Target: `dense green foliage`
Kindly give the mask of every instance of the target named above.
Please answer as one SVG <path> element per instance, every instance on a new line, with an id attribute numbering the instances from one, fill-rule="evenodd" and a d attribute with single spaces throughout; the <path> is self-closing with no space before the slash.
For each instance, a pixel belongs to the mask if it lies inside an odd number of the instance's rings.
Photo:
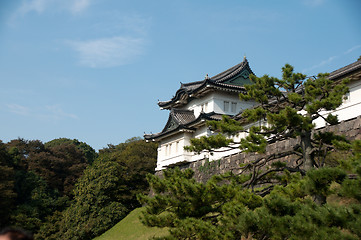
<path id="1" fill-rule="evenodd" d="M 82 174 L 87 165 L 87 161 L 83 152 L 74 145 L 69 143 L 59 144 L 56 146 L 45 146 L 42 142 L 35 140 L 29 141 L 22 139 L 16 139 L 5 144 L 1 143 L 0 146 L 1 168 L 3 172 L 0 184 L 0 191 L 6 200 L 0 202 L 4 206 L 2 214 L 1 227 L 8 225 L 15 225 L 20 226 L 33 232 L 37 232 L 48 216 L 52 215 L 54 211 L 60 211 L 66 208 L 73 196 L 72 191 L 77 180 Z"/>
<path id="2" fill-rule="evenodd" d="M 14 184 L 15 184 L 14 172 L 14 168 L 12 166 L 12 160 L 6 149 L 6 145 L 0 141 L 0 184 L 0 226 L 4 226 L 9 220 L 11 211 L 9 210 L 14 207 L 15 203 L 16 195 Z"/>
<path id="3" fill-rule="evenodd" d="M 66 144 L 70 144 L 75 146 L 83 152 L 88 163 L 90 164 L 96 159 L 97 155 L 96 151 L 90 146 L 87 144 L 76 139 L 70 140 L 72 139 L 64 138 L 57 138 L 59 139 L 55 139 L 44 144 L 47 148 L 60 146 Z"/>
<path id="4" fill-rule="evenodd" d="M 0 228 L 11 225 L 22 227 L 34 233 L 37 239 L 91 239 L 107 230 L 124 217 L 130 211 L 140 205 L 136 198 L 136 194 L 149 192 L 149 186 L 145 177 L 147 173 L 153 173 L 156 165 L 156 143 L 147 144 L 137 137 L 115 146 L 111 145 L 97 153 L 87 144 L 74 139 L 59 138 L 44 144 L 36 140 L 29 141 L 22 139 L 13 140 L 5 144 L 0 141 L 0 169 L 2 173 L 0 177 Z"/>
<path id="5" fill-rule="evenodd" d="M 84 172 L 84 175 L 77 181 L 74 191 L 74 198 L 69 207 L 61 213 L 57 213 L 47 224 L 43 225 L 36 237 L 40 239 L 92 239 L 101 234 L 110 228 L 123 218 L 132 210 L 140 205 L 136 198 L 136 194 L 141 193 L 147 193 L 150 189 L 145 177 L 147 173 L 154 173 L 156 161 L 156 144 L 152 143 L 148 144 L 138 138 L 134 138 L 116 146 L 112 145 L 100 151 L 99 156 Z"/>
<path id="6" fill-rule="evenodd" d="M 149 185 L 146 179 L 147 173 L 153 173 L 156 166 L 157 152 L 157 143 L 147 143 L 139 138 L 132 138 L 116 146 L 110 144 L 107 148 L 100 150 L 99 154 L 101 159 L 109 159 L 118 162 L 122 169 L 119 177 L 122 181 L 118 183 L 117 187 L 120 192 L 121 201 L 128 210 L 134 209 L 141 206 L 137 200 L 136 195 L 139 193 L 147 193 L 149 189 Z"/>
<path id="7" fill-rule="evenodd" d="M 286 185 L 278 185 L 266 196 L 262 197 L 241 185 L 247 178 L 231 175 L 215 176 L 205 184 L 196 182 L 192 177 L 194 173 L 188 169 L 182 172 L 178 169 L 166 170 L 162 179 L 153 175 L 148 175 L 148 179 L 155 194 L 154 198 L 144 195 L 139 197 L 142 202 L 146 204 L 142 219 L 145 225 L 153 227 L 169 227 L 170 235 L 159 239 L 277 239 L 361 239 L 361 203 L 360 199 L 361 189 L 361 156 L 356 156 L 346 161 L 357 163 L 358 167 L 352 168 L 351 173 L 357 173 L 357 177 L 349 180 L 346 170 L 340 166 L 332 168 L 327 167 L 308 171 L 304 178 L 299 174 L 285 173 L 288 177 Z M 313 201 L 315 194 L 324 196 L 329 199 L 336 198 L 340 199 L 336 201 L 329 200 L 326 204 L 320 205 Z"/>

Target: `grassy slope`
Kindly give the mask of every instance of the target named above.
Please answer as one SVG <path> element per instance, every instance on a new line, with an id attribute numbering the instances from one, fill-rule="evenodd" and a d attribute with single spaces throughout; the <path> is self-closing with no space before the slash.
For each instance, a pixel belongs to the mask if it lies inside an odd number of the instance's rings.
<path id="1" fill-rule="evenodd" d="M 157 236 L 155 237 L 163 236 L 167 234 L 167 229 L 152 228 L 144 226 L 140 221 L 139 218 L 142 208 L 138 208 L 130 213 L 122 220 L 118 223 L 112 228 L 100 236 L 93 240 L 119 240 L 123 239 L 132 240 L 146 240 L 152 237 Z"/>

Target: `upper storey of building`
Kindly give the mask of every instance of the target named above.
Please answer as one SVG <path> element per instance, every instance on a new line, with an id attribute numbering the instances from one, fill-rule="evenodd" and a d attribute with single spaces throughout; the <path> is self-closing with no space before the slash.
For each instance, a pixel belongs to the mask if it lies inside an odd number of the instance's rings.
<path id="1" fill-rule="evenodd" d="M 195 133 L 200 127 L 205 125 L 205 120 L 220 120 L 223 114 L 230 115 L 235 115 L 242 110 L 253 106 L 253 102 L 240 101 L 239 97 L 239 93 L 245 91 L 244 84 L 250 84 L 249 74 L 253 74 L 246 57 L 242 62 L 221 73 L 209 78 L 207 75 L 204 80 L 182 84 L 171 101 L 157 102 L 161 109 L 166 109 L 170 110 L 169 118 L 164 128 L 161 132 L 154 134 L 144 134 L 146 140 L 160 141 L 182 132 Z M 205 128 L 201 134 L 208 134 Z"/>
<path id="2" fill-rule="evenodd" d="M 185 109 L 190 109 L 189 104 L 192 100 L 196 99 L 200 99 L 209 94 L 215 92 L 223 92 L 230 93 L 232 92 L 237 94 L 245 90 L 243 86 L 250 83 L 249 75 L 253 73 L 246 58 L 240 63 L 234 66 L 223 72 L 211 77 L 206 76 L 204 80 L 182 84 L 180 88 L 176 92 L 175 96 L 171 100 L 158 102 L 159 107 L 162 109 L 170 109 L 174 108 Z"/>

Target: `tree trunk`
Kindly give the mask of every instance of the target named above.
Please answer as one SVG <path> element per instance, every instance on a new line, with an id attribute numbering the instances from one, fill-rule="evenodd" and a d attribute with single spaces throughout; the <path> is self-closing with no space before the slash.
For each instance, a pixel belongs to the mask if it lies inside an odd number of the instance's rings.
<path id="1" fill-rule="evenodd" d="M 317 194 L 313 196 L 313 200 L 316 204 L 321 205 L 325 204 L 326 202 L 326 196 L 319 194 Z"/>
<path id="2" fill-rule="evenodd" d="M 312 155 L 312 150 L 313 148 L 311 142 L 311 132 L 309 131 L 304 131 L 301 135 L 301 141 L 300 145 L 302 150 L 303 158 L 303 168 L 306 172 L 307 171 L 313 168 L 314 164 L 314 161 Z"/>

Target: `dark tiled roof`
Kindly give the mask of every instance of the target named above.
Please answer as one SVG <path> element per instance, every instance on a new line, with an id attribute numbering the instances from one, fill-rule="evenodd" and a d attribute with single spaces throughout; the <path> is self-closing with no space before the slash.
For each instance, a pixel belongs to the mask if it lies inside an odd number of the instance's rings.
<path id="1" fill-rule="evenodd" d="M 346 77 L 351 74 L 358 70 L 361 70 L 361 60 L 359 60 L 355 62 L 346 66 L 336 70 L 330 73 L 329 78 L 333 80 L 335 80 Z"/>
<path id="2" fill-rule="evenodd" d="M 189 110 L 172 109 L 171 113 L 176 121 L 181 125 L 183 125 L 195 120 L 194 112 Z"/>
<path id="3" fill-rule="evenodd" d="M 147 140 L 154 140 L 163 136 L 177 132 L 182 129 L 190 131 L 194 131 L 196 129 L 192 126 L 196 125 L 204 120 L 221 120 L 222 116 L 222 114 L 218 114 L 214 112 L 208 113 L 204 113 L 202 112 L 196 119 L 193 112 L 194 111 L 176 109 L 172 109 L 172 110 L 169 115 L 169 117 L 167 123 L 162 131 L 158 133 L 154 134 L 145 134 L 144 137 Z"/>
<path id="4" fill-rule="evenodd" d="M 211 76 L 211 80 L 218 83 L 222 83 L 222 82 L 231 78 L 235 76 L 239 73 L 246 67 L 247 67 L 248 63 L 247 59 L 245 57 L 243 61 L 241 63 L 234 66 L 227 70 L 212 77 Z"/>
<path id="5" fill-rule="evenodd" d="M 247 78 L 249 74 L 253 74 L 253 73 L 246 58 L 240 63 L 234 66 L 223 72 L 216 75 L 211 78 L 207 77 L 203 80 L 199 81 L 182 84 L 180 88 L 177 91 L 175 95 L 171 100 L 165 101 L 159 101 L 158 104 L 160 107 L 168 109 L 172 108 L 175 103 L 180 100 L 183 100 L 182 104 L 187 103 L 190 98 L 190 95 L 193 95 L 198 92 L 205 88 L 210 86 L 214 86 L 219 87 L 225 89 L 233 89 L 236 91 L 240 91 L 244 90 L 244 87 L 238 84 L 235 84 L 229 81 L 231 80 L 244 71 L 247 71 Z"/>
<path id="6" fill-rule="evenodd" d="M 181 89 L 185 89 L 186 91 L 190 91 L 194 90 L 198 88 L 204 84 L 206 80 L 202 80 L 202 81 L 193 82 L 189 83 L 186 83 L 181 85 Z"/>

